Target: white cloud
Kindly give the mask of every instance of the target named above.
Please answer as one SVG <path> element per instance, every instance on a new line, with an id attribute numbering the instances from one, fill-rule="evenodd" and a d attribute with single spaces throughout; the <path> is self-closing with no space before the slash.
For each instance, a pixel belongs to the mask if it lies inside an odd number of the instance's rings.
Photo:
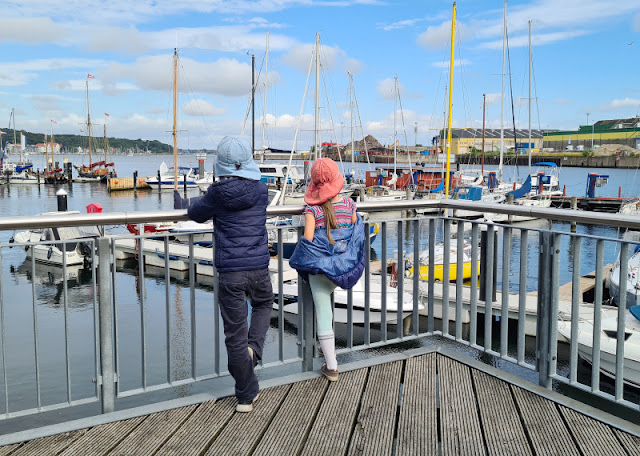
<path id="1" fill-rule="evenodd" d="M 325 69 L 332 69 L 339 66 L 343 67 L 346 71 L 350 71 L 357 74 L 362 68 L 362 63 L 352 58 L 348 58 L 345 52 L 338 47 L 334 47 L 320 44 L 320 57 L 321 67 Z M 299 44 L 293 46 L 282 58 L 283 62 L 290 66 L 306 73 L 311 62 L 312 72 L 315 67 L 315 57 L 313 57 L 315 44 Z"/>
<path id="2" fill-rule="evenodd" d="M 639 12 L 635 14 L 633 18 L 633 30 L 636 32 L 640 32 L 640 12 Z"/>
<path id="3" fill-rule="evenodd" d="M 91 27 L 86 35 L 89 39 L 86 42 L 86 46 L 91 52 L 112 51 L 123 51 L 130 54 L 139 54 L 148 50 L 148 40 L 145 40 L 145 36 L 132 26 L 126 28 L 111 26 L 105 26 L 101 27 Z M 84 43 L 80 39 L 79 44 Z"/>
<path id="4" fill-rule="evenodd" d="M 29 60 L 21 62 L 9 62 L 3 63 L 0 67 L 0 86 L 16 86 L 23 85 L 38 77 L 38 72 L 57 72 L 62 70 L 96 68 L 105 64 L 105 61 L 100 60 L 65 58 L 54 58 L 52 59 L 43 59 Z"/>
<path id="5" fill-rule="evenodd" d="M 208 102 L 204 100 L 200 99 L 193 99 L 187 103 L 182 106 L 182 112 L 187 115 L 192 116 L 218 116 L 224 114 L 227 110 L 224 108 L 219 108 L 212 105 Z"/>
<path id="6" fill-rule="evenodd" d="M 471 64 L 470 60 L 464 59 L 456 59 L 458 60 L 454 60 L 454 68 L 459 66 L 462 65 L 467 66 Z M 450 66 L 450 62 L 446 61 L 442 61 L 444 62 L 432 62 L 432 66 L 439 68 L 449 68 Z"/>
<path id="7" fill-rule="evenodd" d="M 393 100 L 395 95 L 395 83 L 394 78 L 388 78 L 379 82 L 377 88 L 378 93 L 383 99 L 388 100 Z M 398 81 L 398 92 L 401 98 L 415 98 L 413 99 L 421 98 L 422 94 L 417 92 L 409 93 L 406 88 L 402 83 Z"/>
<path id="8" fill-rule="evenodd" d="M 566 31 L 562 31 L 532 35 L 532 45 L 535 46 L 549 44 L 553 43 L 557 41 L 561 41 L 588 34 L 590 32 L 586 30 L 570 30 Z M 520 35 L 520 36 L 509 38 L 508 43 L 510 48 L 524 47 L 528 46 L 528 35 Z M 502 39 L 490 41 L 481 43 L 478 47 L 490 49 L 501 49 L 503 45 Z"/>
<path id="9" fill-rule="evenodd" d="M 485 100 L 487 105 L 492 105 L 500 103 L 501 98 L 501 94 L 499 93 L 488 93 L 486 94 L 486 98 Z"/>
<path id="10" fill-rule="evenodd" d="M 0 42 L 19 42 L 29 44 L 33 44 L 50 42 L 52 38 L 58 39 L 66 36 L 66 31 L 64 27 L 55 23 L 49 17 L 28 17 L 20 18 L 4 19 L 2 27 L 0 27 Z M 6 14 L 7 10 L 6 7 L 2 9 Z"/>
<path id="11" fill-rule="evenodd" d="M 640 107 L 640 99 L 633 99 L 628 97 L 623 99 L 615 99 L 602 105 L 602 106 L 597 109 L 600 111 L 611 111 L 622 110 L 630 108 L 633 108 L 637 111 Z"/>
<path id="12" fill-rule="evenodd" d="M 180 64 L 178 86 L 179 92 L 211 93 L 229 96 L 243 96 L 249 94 L 251 83 L 251 65 L 232 59 L 220 59 L 214 62 L 203 63 L 187 58 L 180 58 Z M 173 77 L 172 56 L 148 56 L 140 58 L 131 64 L 112 63 L 104 73 L 104 79 L 108 81 L 113 80 L 121 81 L 129 79 L 134 81 L 136 87 L 142 90 L 171 91 Z"/>
<path id="13" fill-rule="evenodd" d="M 407 19 L 398 21 L 384 26 L 380 26 L 380 28 L 385 31 L 390 31 L 410 27 L 420 22 L 426 20 L 423 18 L 417 18 L 413 19 Z"/>

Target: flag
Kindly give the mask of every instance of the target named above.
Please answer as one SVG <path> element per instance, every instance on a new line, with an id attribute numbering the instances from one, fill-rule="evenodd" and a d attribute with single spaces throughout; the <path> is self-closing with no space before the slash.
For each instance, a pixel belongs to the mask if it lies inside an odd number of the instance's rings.
<path id="1" fill-rule="evenodd" d="M 84 133 L 84 131 L 82 130 L 79 131 L 82 133 Z"/>
<path id="2" fill-rule="evenodd" d="M 94 79 L 95 77 L 93 75 L 89 74 L 87 76 L 88 79 Z"/>
<path id="3" fill-rule="evenodd" d="M 105 113 L 105 116 L 109 117 L 111 116 L 107 113 Z"/>
<path id="4" fill-rule="evenodd" d="M 51 122 L 55 124 L 57 124 L 57 122 L 56 121 L 52 119 Z"/>

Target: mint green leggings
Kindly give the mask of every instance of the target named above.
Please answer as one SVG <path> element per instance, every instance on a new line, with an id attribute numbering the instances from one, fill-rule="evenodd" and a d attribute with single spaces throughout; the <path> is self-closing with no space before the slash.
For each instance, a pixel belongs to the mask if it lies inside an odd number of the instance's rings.
<path id="1" fill-rule="evenodd" d="M 333 320 L 331 302 L 331 294 L 337 286 L 332 282 L 323 274 L 311 275 L 310 273 L 309 278 L 310 287 L 312 292 L 316 312 L 317 328 L 317 333 L 325 333 L 334 331 L 332 323 Z"/>

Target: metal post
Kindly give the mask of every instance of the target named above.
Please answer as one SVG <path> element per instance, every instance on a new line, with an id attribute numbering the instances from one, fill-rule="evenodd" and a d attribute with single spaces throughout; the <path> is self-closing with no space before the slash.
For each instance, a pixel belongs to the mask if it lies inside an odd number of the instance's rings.
<path id="1" fill-rule="evenodd" d="M 314 304 L 309 282 L 303 281 L 299 275 L 298 279 L 301 284 L 302 289 L 301 300 L 299 300 L 299 312 L 302 312 L 302 330 L 303 336 L 302 359 L 302 371 L 304 372 L 313 370 L 313 353 L 315 337 L 314 336 Z"/>
<path id="2" fill-rule="evenodd" d="M 549 377 L 549 351 L 550 326 L 551 292 L 551 272 L 552 260 L 551 256 L 552 242 L 552 235 L 548 232 L 540 232 L 539 257 L 538 282 L 537 323 L 536 352 L 536 368 L 539 373 L 539 384 L 547 388 L 551 388 L 551 381 Z"/>
<path id="3" fill-rule="evenodd" d="M 136 169 L 133 174 L 133 187 L 134 191 L 137 190 L 137 184 L 138 172 Z"/>
<path id="4" fill-rule="evenodd" d="M 98 239 L 99 273 L 99 309 L 100 343 L 101 377 L 99 381 L 101 388 L 102 413 L 114 412 L 115 400 L 115 379 L 114 364 L 113 341 L 113 326 L 110 282 L 111 267 L 112 261 L 110 261 L 110 244 L 109 239 L 103 237 Z"/>

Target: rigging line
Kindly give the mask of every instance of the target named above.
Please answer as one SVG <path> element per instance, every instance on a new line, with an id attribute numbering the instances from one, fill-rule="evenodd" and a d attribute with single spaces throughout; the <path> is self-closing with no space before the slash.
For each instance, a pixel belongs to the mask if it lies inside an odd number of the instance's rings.
<path id="1" fill-rule="evenodd" d="M 516 172 L 516 177 L 519 178 L 519 168 L 517 165 L 517 138 L 515 120 L 513 98 L 512 75 L 511 68 L 510 51 L 509 44 L 508 33 L 505 33 L 506 38 L 507 58 L 508 65 L 509 83 L 510 95 L 511 103 L 512 117 L 514 136 L 514 152 L 516 156 L 515 166 Z"/>
<path id="2" fill-rule="evenodd" d="M 194 101 L 198 110 L 206 132 L 207 132 L 207 138 L 213 143 L 212 133 L 208 125 L 200 107 L 199 101 L 193 95 L 195 92 L 186 73 L 182 64 L 180 62 L 180 68 L 183 77 L 189 90 L 192 101 Z M 189 135 L 187 135 L 188 142 L 190 138 Z"/>
<path id="3" fill-rule="evenodd" d="M 409 166 L 410 176 L 410 182 L 413 182 L 413 177 L 412 162 L 410 153 L 408 147 L 408 141 L 404 119 L 402 104 L 400 93 L 399 90 L 397 95 L 399 103 L 401 118 L 401 122 L 402 124 L 405 142 L 405 149 L 407 153 L 407 158 Z"/>
<path id="4" fill-rule="evenodd" d="M 338 143 L 334 120 L 331 108 L 329 101 L 329 96 L 327 88 L 326 77 L 326 71 L 321 71 L 322 80 L 325 91 L 325 96 L 327 104 L 327 108 L 329 116 L 331 126 L 330 133 L 332 132 L 336 140 L 335 139 L 336 144 Z M 343 164 L 342 158 L 339 147 L 335 147 L 337 148 L 339 161 L 342 168 L 342 174 L 345 175 L 344 166 L 344 162 Z M 322 64 L 320 69 L 324 69 Z M 330 144 L 333 141 L 329 141 Z M 320 146 L 321 148 L 321 141 Z M 331 146 L 328 147 L 331 148 Z"/>
<path id="5" fill-rule="evenodd" d="M 358 102 L 355 88 L 355 84 L 352 79 L 353 89 L 353 94 L 357 115 L 362 136 L 363 136 L 363 144 L 364 148 L 369 171 L 372 170 L 368 152 L 368 148 L 367 146 L 365 133 L 362 124 Z"/>
<path id="6" fill-rule="evenodd" d="M 470 120 L 469 97 L 467 88 L 465 84 L 466 77 L 465 64 L 464 66 L 461 50 L 461 35 L 459 29 L 458 30 L 456 36 L 458 43 L 457 49 L 458 53 L 460 72 L 460 76 L 463 104 L 463 108 L 465 113 L 465 117 L 466 121 Z M 457 29 L 460 23 L 456 23 Z M 455 67 L 455 61 L 454 64 Z"/>

